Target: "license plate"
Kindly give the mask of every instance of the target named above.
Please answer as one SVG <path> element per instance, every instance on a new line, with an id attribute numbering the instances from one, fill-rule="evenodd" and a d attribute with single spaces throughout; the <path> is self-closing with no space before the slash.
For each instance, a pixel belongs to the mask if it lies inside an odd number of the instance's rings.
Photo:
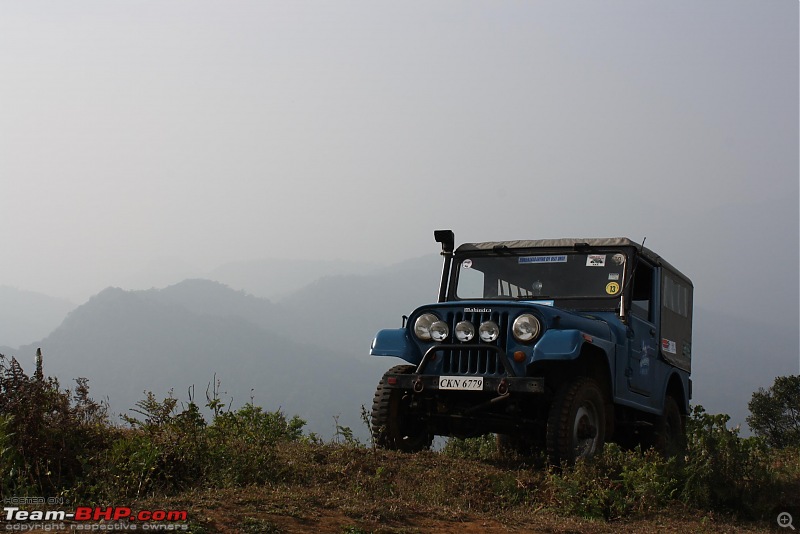
<path id="1" fill-rule="evenodd" d="M 439 379 L 439 389 L 444 390 L 457 390 L 478 391 L 482 391 L 483 387 L 483 377 L 469 377 L 447 376 L 441 376 Z"/>

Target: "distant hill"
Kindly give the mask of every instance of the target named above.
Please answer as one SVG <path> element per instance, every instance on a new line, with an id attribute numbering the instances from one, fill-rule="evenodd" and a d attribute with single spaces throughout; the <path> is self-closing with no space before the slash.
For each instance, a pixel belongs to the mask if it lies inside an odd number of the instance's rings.
<path id="1" fill-rule="evenodd" d="M 75 304 L 67 300 L 52 297 L 39 293 L 28 291 L 6 286 L 0 286 L 0 345 L 8 347 L 17 347 L 23 344 L 30 343 L 47 335 L 57 327 L 71 310 L 75 308 Z"/>
<path id="2" fill-rule="evenodd" d="M 37 345 L 43 348 L 46 373 L 58 376 L 65 387 L 76 377 L 88 377 L 94 398 L 108 398 L 113 412 L 124 413 L 143 397 L 143 391 L 152 391 L 162 398 L 171 388 L 180 400 L 187 401 L 189 388 L 195 385 L 195 397 L 201 405 L 205 403 L 205 390 L 215 375 L 222 383 L 223 399 L 239 407 L 253 396 L 256 403 L 271 409 L 283 408 L 288 414 L 297 414 L 309 421 L 309 429 L 327 436 L 333 433 L 333 416 L 342 415 L 340 423 L 358 428 L 361 403 L 369 403 L 380 374 L 363 353 L 361 359 L 338 349 L 335 343 L 320 345 L 306 323 L 298 321 L 293 330 L 273 331 L 263 325 L 271 323 L 277 312 L 271 303 L 232 290 L 214 282 L 192 280 L 162 290 L 132 291 L 110 288 L 95 296 L 68 316 L 61 326 L 40 342 L 20 348 L 16 354 L 23 363 L 32 361 Z"/>
<path id="3" fill-rule="evenodd" d="M 315 260 L 261 259 L 231 262 L 218 267 L 207 274 L 205 278 L 218 281 L 234 289 L 243 290 L 256 296 L 272 299 L 280 298 L 309 284 L 320 277 L 348 274 L 362 275 L 370 273 L 380 268 L 377 264 L 320 258 Z"/>
<path id="4" fill-rule="evenodd" d="M 40 341 L 9 351 L 24 363 L 32 361 L 37 346 L 44 350 L 46 373 L 57 375 L 66 387 L 77 376 L 88 377 L 94 397 L 109 399 L 113 412 L 124 413 L 149 390 L 163 397 L 172 387 L 179 400 L 186 400 L 188 388 L 194 385 L 196 398 L 204 402 L 206 387 L 215 375 L 237 406 L 243 404 L 253 394 L 257 403 L 269 409 L 280 408 L 309 420 L 309 430 L 330 436 L 334 430 L 333 416 L 340 416 L 340 424 L 350 426 L 362 436 L 367 432 L 359 418 L 361 403 L 370 408 L 373 391 L 381 374 L 398 361 L 368 356 L 370 343 L 378 329 L 400 327 L 401 315 L 410 313 L 418 304 L 435 300 L 440 270 L 440 258 L 432 255 L 378 270 L 374 274 L 326 276 L 275 302 L 209 280 L 191 279 L 165 288 L 136 291 L 108 288 L 72 312 L 57 329 Z"/>
<path id="5" fill-rule="evenodd" d="M 431 255 L 404 262 L 368 275 L 352 275 L 326 276 L 281 299 L 279 304 L 296 312 L 312 311 L 321 319 L 315 327 L 321 339 L 337 339 L 340 346 L 356 354 L 366 354 L 375 334 L 379 329 L 401 327 L 402 315 L 409 315 L 417 306 L 437 301 L 441 271 L 441 258 Z"/>

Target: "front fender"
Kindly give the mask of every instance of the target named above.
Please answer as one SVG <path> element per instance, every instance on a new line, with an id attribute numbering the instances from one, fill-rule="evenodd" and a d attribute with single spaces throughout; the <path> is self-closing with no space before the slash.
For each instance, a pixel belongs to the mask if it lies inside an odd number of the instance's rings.
<path id="1" fill-rule="evenodd" d="M 611 342 L 588 335 L 583 332 L 574 329 L 564 330 L 556 330 L 552 329 L 546 331 L 542 337 L 536 344 L 533 351 L 533 361 L 552 360 L 573 360 L 579 357 L 581 353 L 583 345 L 588 343 L 596 346 L 603 350 L 606 354 L 613 354 L 614 348 Z"/>
<path id="2" fill-rule="evenodd" d="M 534 347 L 533 356 L 533 361 L 548 360 L 572 360 L 579 356 L 584 340 L 578 330 L 547 330 Z"/>
<path id="3" fill-rule="evenodd" d="M 406 328 L 398 329 L 385 329 L 378 332 L 372 343 L 370 351 L 370 355 L 375 356 L 388 356 L 400 358 L 412 364 L 419 364 L 421 357 L 416 347 L 408 337 Z"/>

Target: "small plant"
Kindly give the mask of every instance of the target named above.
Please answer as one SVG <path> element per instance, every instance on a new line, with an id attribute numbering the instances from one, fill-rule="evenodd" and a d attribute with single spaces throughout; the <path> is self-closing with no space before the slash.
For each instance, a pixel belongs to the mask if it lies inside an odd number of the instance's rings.
<path id="1" fill-rule="evenodd" d="M 249 517 L 245 517 L 240 527 L 240 532 L 256 534 L 278 534 L 285 531 L 274 523 L 270 521 L 263 519 Z"/>
<path id="2" fill-rule="evenodd" d="M 362 422 L 366 427 L 369 438 L 370 447 L 374 450 L 376 449 L 376 443 L 372 431 L 372 416 L 371 412 L 367 410 L 366 406 L 362 403 L 361 408 L 360 417 Z"/>
<path id="3" fill-rule="evenodd" d="M 477 437 L 463 439 L 459 438 L 449 438 L 442 450 L 443 454 L 457 458 L 481 460 L 486 460 L 491 459 L 497 456 L 497 444 L 495 435 L 491 434 L 488 434 Z"/>
<path id="4" fill-rule="evenodd" d="M 358 447 L 362 447 L 362 443 L 354 435 L 353 431 L 350 427 L 344 426 L 339 424 L 339 415 L 333 417 L 335 425 L 335 431 L 333 439 L 334 443 Z"/>

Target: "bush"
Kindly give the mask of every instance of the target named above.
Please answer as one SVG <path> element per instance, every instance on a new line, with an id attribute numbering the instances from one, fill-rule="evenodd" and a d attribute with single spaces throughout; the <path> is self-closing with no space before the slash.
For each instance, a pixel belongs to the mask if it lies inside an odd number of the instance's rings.
<path id="1" fill-rule="evenodd" d="M 210 452 L 214 467 L 214 472 L 210 478 L 220 485 L 235 485 L 258 484 L 279 478 L 282 470 L 276 459 L 275 446 L 278 442 L 296 441 L 301 438 L 305 421 L 296 416 L 289 419 L 280 411 L 266 412 L 261 408 L 249 403 L 236 411 L 219 413 L 207 431 L 207 437 L 211 442 Z"/>
<path id="2" fill-rule="evenodd" d="M 676 476 L 674 461 L 665 459 L 652 449 L 642 453 L 640 449 L 625 451 L 615 444 L 609 442 L 598 456 L 589 460 L 579 460 L 574 466 L 552 467 L 547 471 L 547 497 L 549 504 L 568 514 L 591 518 L 612 520 L 632 515 L 649 513 L 659 509 L 675 498 L 679 486 Z"/>
<path id="3" fill-rule="evenodd" d="M 281 477 L 282 470 L 276 458 L 275 445 L 280 442 L 300 440 L 305 422 L 296 416 L 288 420 L 281 411 L 268 412 L 250 403 L 233 412 L 211 399 L 208 405 L 214 412 L 211 423 L 207 424 L 196 404 L 192 401 L 181 411 L 177 412 L 177 402 L 171 394 L 159 402 L 151 392 L 133 410 L 144 419 L 127 416 L 123 417 L 131 427 L 105 452 L 89 486 L 94 497 L 108 499 L 137 498 L 157 493 L 174 494 L 191 487 L 202 486 L 238 486 L 252 484 L 261 484 Z"/>
<path id="4" fill-rule="evenodd" d="M 28 376 L 16 360 L 0 355 L 0 413 L 4 414 L 0 428 L 0 460 L 3 466 L 1 485 L 2 495 L 23 495 L 53 496 L 74 485 L 84 476 L 86 464 L 108 446 L 112 438 L 108 429 L 107 406 L 95 402 L 89 397 L 86 379 L 77 379 L 75 390 L 61 390 L 56 378 L 43 378 L 40 367 L 33 377 Z"/>
<path id="5" fill-rule="evenodd" d="M 477 437 L 463 439 L 459 438 L 449 438 L 442 450 L 443 454 L 456 458 L 479 460 L 488 460 L 496 457 L 498 453 L 496 438 L 494 434 L 488 434 Z"/>
<path id="6" fill-rule="evenodd" d="M 607 444 L 601 454 L 587 461 L 578 461 L 574 467 L 551 468 L 546 474 L 546 502 L 569 514 L 609 520 L 653 512 L 668 505 L 670 501 L 679 500 L 696 509 L 727 512 L 749 520 L 769 518 L 778 505 L 796 506 L 796 495 L 800 482 L 799 451 L 777 451 L 769 448 L 765 440 L 757 437 L 741 438 L 738 428 L 728 428 L 729 416 L 708 414 L 701 406 L 696 406 L 687 423 L 687 448 L 684 456 L 665 459 L 654 451 L 623 450 L 614 444 Z"/>
<path id="7" fill-rule="evenodd" d="M 753 394 L 748 406 L 751 415 L 747 417 L 747 422 L 756 435 L 763 437 L 769 445 L 776 448 L 795 447 L 800 447 L 800 375 L 780 376 L 776 378 L 773 385 L 767 391 L 762 388 Z"/>
<path id="8" fill-rule="evenodd" d="M 775 479 L 772 463 L 772 453 L 764 440 L 758 437 L 740 438 L 738 428 L 727 428 L 729 416 L 722 414 L 713 415 L 706 413 L 702 406 L 696 406 L 687 424 L 687 448 L 683 467 L 682 494 L 684 502 L 704 509 L 715 510 L 724 509 L 752 519 L 759 518 L 770 513 L 774 503 Z"/>

